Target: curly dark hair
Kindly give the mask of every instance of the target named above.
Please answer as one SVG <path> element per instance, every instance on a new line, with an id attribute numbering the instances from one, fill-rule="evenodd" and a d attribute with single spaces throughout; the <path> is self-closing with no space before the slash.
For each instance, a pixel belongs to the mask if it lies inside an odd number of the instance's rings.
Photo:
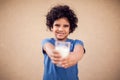
<path id="1" fill-rule="evenodd" d="M 61 18 L 65 18 L 63 17 L 67 18 L 70 24 L 70 33 L 72 33 L 75 29 L 77 27 L 78 17 L 77 19 L 76 15 L 72 9 L 69 9 L 71 8 L 67 5 L 59 5 L 55 6 L 47 13 L 46 18 L 46 24 L 49 30 L 51 31 L 51 29 L 53 26 L 54 21 Z"/>

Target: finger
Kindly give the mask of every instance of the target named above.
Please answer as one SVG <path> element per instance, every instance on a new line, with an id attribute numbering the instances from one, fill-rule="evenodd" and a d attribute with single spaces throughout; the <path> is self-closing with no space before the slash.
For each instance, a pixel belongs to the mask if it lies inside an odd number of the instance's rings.
<path id="1" fill-rule="evenodd" d="M 62 64 L 64 64 L 68 63 L 68 59 L 67 58 L 63 58 L 61 61 Z"/>
<path id="2" fill-rule="evenodd" d="M 51 59 L 55 61 L 61 61 L 61 58 L 57 58 L 53 57 Z"/>
<path id="3" fill-rule="evenodd" d="M 61 63 L 59 62 L 61 61 L 53 60 L 51 61 L 55 64 Z"/>
<path id="4" fill-rule="evenodd" d="M 50 55 L 50 57 L 55 58 L 60 58 L 62 57 L 58 54 L 54 54 L 54 53 Z"/>
<path id="5" fill-rule="evenodd" d="M 69 67 L 69 64 L 66 64 L 62 65 L 62 67 L 67 68 Z"/>
<path id="6" fill-rule="evenodd" d="M 53 57 L 56 58 L 60 58 L 62 57 L 58 54 L 54 54 Z"/>
<path id="7" fill-rule="evenodd" d="M 51 57 L 52 62 L 55 63 L 55 64 L 60 62 L 62 60 L 59 58 Z"/>
<path id="8" fill-rule="evenodd" d="M 62 57 L 61 56 L 59 52 L 57 51 L 53 51 L 53 55 L 51 56 L 58 58 Z"/>
<path id="9" fill-rule="evenodd" d="M 55 54 L 59 54 L 59 51 L 55 50 L 53 50 L 54 55 Z"/>

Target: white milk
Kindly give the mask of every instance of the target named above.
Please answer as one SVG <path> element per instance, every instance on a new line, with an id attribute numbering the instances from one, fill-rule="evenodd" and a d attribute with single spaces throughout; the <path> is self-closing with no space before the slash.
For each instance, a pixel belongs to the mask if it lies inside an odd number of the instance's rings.
<path id="1" fill-rule="evenodd" d="M 56 46 L 55 49 L 61 54 L 62 58 L 64 58 L 68 56 L 69 54 L 69 47 L 63 46 Z"/>

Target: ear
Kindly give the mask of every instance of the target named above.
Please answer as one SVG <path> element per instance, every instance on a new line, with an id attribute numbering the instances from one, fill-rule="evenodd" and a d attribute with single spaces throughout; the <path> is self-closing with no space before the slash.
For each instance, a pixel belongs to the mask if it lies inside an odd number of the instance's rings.
<path id="1" fill-rule="evenodd" d="M 53 31 L 53 27 L 51 27 L 50 30 Z"/>
<path id="2" fill-rule="evenodd" d="M 69 29 L 69 35 L 71 33 L 71 29 Z"/>

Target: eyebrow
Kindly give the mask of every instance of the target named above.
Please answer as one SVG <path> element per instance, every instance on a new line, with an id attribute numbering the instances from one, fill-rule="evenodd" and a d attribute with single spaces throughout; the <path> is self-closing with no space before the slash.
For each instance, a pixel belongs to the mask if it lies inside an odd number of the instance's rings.
<path id="1" fill-rule="evenodd" d="M 69 26 L 69 24 L 65 24 L 64 26 Z"/>

